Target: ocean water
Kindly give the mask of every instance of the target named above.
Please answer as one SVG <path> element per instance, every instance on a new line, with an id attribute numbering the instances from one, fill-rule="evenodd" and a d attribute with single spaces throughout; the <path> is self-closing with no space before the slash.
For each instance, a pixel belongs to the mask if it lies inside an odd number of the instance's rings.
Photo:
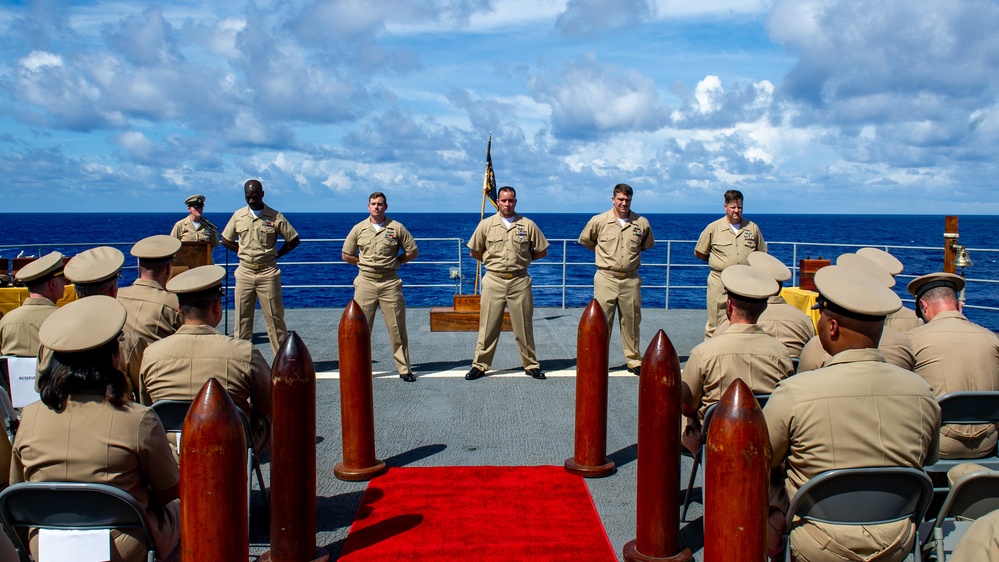
<path id="1" fill-rule="evenodd" d="M 905 300 L 911 300 L 903 287 L 912 277 L 942 269 L 944 216 L 882 215 L 806 215 L 766 214 L 746 216 L 759 225 L 772 253 L 790 267 L 803 257 L 832 259 L 861 245 L 886 246 L 906 265 L 895 291 Z M 184 214 L 168 213 L 121 214 L 31 213 L 6 215 L 0 245 L 0 257 L 9 258 L 19 254 L 32 255 L 56 249 L 69 256 L 99 243 L 116 245 L 126 253 L 134 241 L 153 234 L 167 233 Z M 285 307 L 342 307 L 350 300 L 356 268 L 340 261 L 342 239 L 354 224 L 365 218 L 365 213 L 286 213 L 304 243 L 281 261 Z M 449 305 L 455 292 L 472 293 L 476 267 L 463 245 L 479 221 L 478 213 L 400 213 L 389 215 L 406 225 L 420 244 L 420 258 L 402 268 L 408 306 Z M 643 306 L 698 309 L 704 306 L 705 265 L 692 256 L 694 243 L 705 225 L 721 216 L 714 214 L 647 214 L 659 244 L 643 254 Z M 591 214 L 554 213 L 530 215 L 552 243 L 548 257 L 532 265 L 536 306 L 585 306 L 592 295 L 593 254 L 574 242 Z M 999 331 L 999 313 L 976 307 L 999 307 L 999 252 L 989 233 L 996 216 L 964 216 L 959 218 L 960 242 L 969 248 L 974 265 L 965 271 L 969 281 L 966 314 L 975 321 Z M 206 217 L 222 228 L 230 214 L 206 212 Z M 227 252 L 219 246 L 214 253 L 215 263 L 226 264 Z M 122 285 L 130 284 L 135 276 L 134 268 L 123 271 Z M 451 269 L 460 267 L 463 282 L 451 279 Z M 235 254 L 227 253 L 232 269 L 236 264 Z"/>

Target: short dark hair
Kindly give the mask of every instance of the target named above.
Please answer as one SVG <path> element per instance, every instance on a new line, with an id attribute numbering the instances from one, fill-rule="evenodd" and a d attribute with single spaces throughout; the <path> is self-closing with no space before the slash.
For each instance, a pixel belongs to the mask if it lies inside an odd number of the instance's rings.
<path id="1" fill-rule="evenodd" d="M 620 183 L 614 186 L 613 195 L 620 193 L 624 194 L 628 197 L 633 197 L 633 188 L 629 185 L 624 183 Z"/>
<path id="2" fill-rule="evenodd" d="M 204 320 L 204 315 L 208 311 L 215 301 L 221 299 L 220 287 L 217 286 L 207 290 L 190 293 L 184 293 L 178 294 L 178 299 L 181 311 L 185 317 L 195 318 L 200 320 Z"/>
<path id="3" fill-rule="evenodd" d="M 768 303 L 768 299 L 751 299 L 729 292 L 728 295 L 733 302 L 733 305 L 738 308 L 751 320 L 756 323 L 762 313 L 766 310 Z"/>
<path id="4" fill-rule="evenodd" d="M 63 411 L 70 395 L 81 393 L 96 393 L 116 407 L 122 407 L 129 401 L 126 397 L 127 387 L 125 376 L 118 368 L 114 360 L 119 349 L 119 338 L 114 338 L 95 349 L 73 353 L 54 352 L 49 366 L 39 375 L 38 382 L 40 398 L 45 405 L 56 411 Z"/>
<path id="5" fill-rule="evenodd" d="M 387 205 L 387 198 L 386 196 L 383 192 L 377 191 L 372 193 L 368 196 L 369 202 L 373 199 L 382 198 Z"/>
<path id="6" fill-rule="evenodd" d="M 737 201 L 743 201 L 744 199 L 742 192 L 738 190 L 729 190 L 724 193 L 724 200 L 726 204 L 728 204 Z"/>
<path id="7" fill-rule="evenodd" d="M 118 277 L 114 276 L 107 280 L 95 283 L 75 283 L 74 286 L 77 298 L 82 298 L 97 295 L 105 295 L 109 296 L 113 293 L 113 289 L 117 287 Z"/>
<path id="8" fill-rule="evenodd" d="M 244 186 L 244 190 L 252 188 L 263 189 L 262 183 L 258 180 L 252 179 L 245 182 Z"/>
<path id="9" fill-rule="evenodd" d="M 509 186 L 504 186 L 499 188 L 497 192 L 497 196 L 503 192 L 506 191 L 512 192 L 512 193 L 515 199 L 516 197 L 516 191 L 513 187 Z"/>
<path id="10" fill-rule="evenodd" d="M 151 272 L 155 276 L 166 273 L 166 272 L 172 264 L 173 259 L 171 256 L 170 258 L 154 260 L 140 258 L 138 261 L 139 268 L 147 270 Z"/>

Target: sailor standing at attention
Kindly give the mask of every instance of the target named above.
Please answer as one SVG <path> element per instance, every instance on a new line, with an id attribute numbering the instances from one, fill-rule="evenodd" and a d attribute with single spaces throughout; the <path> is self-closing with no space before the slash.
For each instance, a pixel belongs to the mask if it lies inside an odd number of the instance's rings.
<path id="1" fill-rule="evenodd" d="M 419 252 L 414 238 L 402 224 L 386 216 L 385 212 L 388 208 L 387 199 L 384 193 L 374 192 L 369 197 L 369 217 L 354 226 L 346 238 L 342 250 L 342 260 L 358 266 L 359 272 L 353 283 L 355 289 L 353 298 L 363 310 L 370 330 L 377 310 L 381 309 L 389 337 L 398 374 L 405 382 L 416 382 L 410 366 L 406 322 L 406 312 L 401 280 L 397 273 L 400 265 L 416 258 Z"/>
<path id="2" fill-rule="evenodd" d="M 640 331 L 642 298 L 641 293 L 642 279 L 638 272 L 641 261 L 641 252 L 654 247 L 654 238 L 651 226 L 647 219 L 631 211 L 630 207 L 633 196 L 632 186 L 621 183 L 613 188 L 611 210 L 591 218 L 579 237 L 578 243 L 595 252 L 597 270 L 594 277 L 594 297 L 600 305 L 608 323 L 608 335 L 612 330 L 615 310 L 619 311 L 622 347 L 627 369 L 631 374 L 640 375 L 642 356 L 640 349 Z"/>
<path id="3" fill-rule="evenodd" d="M 170 277 L 172 260 L 177 251 L 181 249 L 181 242 L 173 237 L 165 235 L 155 235 L 141 240 L 131 247 L 130 254 L 138 259 L 138 270 L 139 276 L 131 286 L 119 289 L 116 298 L 125 308 L 127 312 L 125 331 L 131 332 L 148 344 L 173 334 L 184 323 L 177 296 L 163 288 Z"/>
<path id="4" fill-rule="evenodd" d="M 191 195 L 185 200 L 189 213 L 187 217 L 175 223 L 170 235 L 184 242 L 209 242 L 211 249 L 216 248 L 220 243 L 218 230 L 216 226 L 206 219 L 203 214 L 205 195 Z"/>
<path id="5" fill-rule="evenodd" d="M 720 274 L 727 267 L 738 264 L 748 265 L 748 255 L 755 251 L 767 252 L 767 247 L 759 228 L 756 224 L 743 218 L 743 194 L 737 190 L 729 190 L 724 193 L 724 208 L 726 216 L 709 224 L 700 235 L 694 250 L 695 257 L 708 263 L 711 270 L 707 279 L 707 295 L 706 299 L 707 319 L 705 330 L 705 338 L 713 337 L 717 324 L 725 317 L 726 300 Z"/>
<path id="6" fill-rule="evenodd" d="M 466 380 L 475 380 L 484 376 L 490 368 L 501 331 L 505 306 L 509 308 L 512 327 L 525 373 L 535 379 L 546 379 L 536 358 L 533 328 L 533 304 L 532 281 L 526 270 L 531 262 L 546 257 L 549 243 L 535 223 L 515 212 L 517 202 L 515 188 L 504 186 L 498 190 L 497 204 L 498 213 L 480 222 L 468 243 L 471 257 L 482 262 L 486 272 L 482 279 L 479 331 L 474 360 L 471 369 L 465 376 Z"/>
<path id="7" fill-rule="evenodd" d="M 39 329 L 46 318 L 57 310 L 56 302 L 64 296 L 66 280 L 63 274 L 63 255 L 58 252 L 52 252 L 22 267 L 14 277 L 27 286 L 29 296 L 21 305 L 0 319 L 0 355 L 27 357 L 36 357 L 39 345 Z"/>
<path id="8" fill-rule="evenodd" d="M 244 193 L 247 206 L 235 212 L 221 234 L 221 244 L 238 255 L 240 263 L 234 274 L 235 279 L 236 337 L 240 339 L 251 340 L 253 331 L 254 308 L 258 295 L 272 351 L 276 354 L 287 333 L 281 291 L 280 270 L 277 266 L 277 260 L 298 246 L 300 242 L 299 235 L 281 213 L 264 204 L 264 189 L 259 180 L 249 180 L 244 185 Z M 284 241 L 280 248 L 276 246 L 279 235 Z"/>

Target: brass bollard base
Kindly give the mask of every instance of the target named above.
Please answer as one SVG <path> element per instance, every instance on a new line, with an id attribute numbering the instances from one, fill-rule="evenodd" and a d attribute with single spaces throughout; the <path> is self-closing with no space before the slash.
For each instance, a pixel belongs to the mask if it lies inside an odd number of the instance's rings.
<path id="1" fill-rule="evenodd" d="M 353 482 L 364 481 L 368 481 L 386 471 L 386 464 L 382 461 L 376 459 L 374 466 L 363 468 L 346 468 L 342 462 L 335 465 L 333 472 L 335 477 L 341 480 Z"/>
<path id="2" fill-rule="evenodd" d="M 329 562 L 329 555 L 323 548 L 315 547 L 314 558 L 308 561 L 304 560 L 295 562 Z M 258 562 L 273 562 L 273 558 L 270 550 L 264 553 L 258 558 Z"/>
<path id="3" fill-rule="evenodd" d="M 605 463 L 601 465 L 593 466 L 580 465 L 576 463 L 573 456 L 565 460 L 564 465 L 566 471 L 572 474 L 580 476 L 584 478 L 599 478 L 611 475 L 616 472 L 616 466 L 614 462 L 604 458 Z"/>
<path id="4" fill-rule="evenodd" d="M 690 549 L 686 548 L 681 552 L 673 556 L 667 557 L 658 557 L 641 554 L 637 549 L 637 540 L 631 540 L 624 546 L 623 553 L 625 561 L 630 562 L 689 562 L 692 558 Z"/>

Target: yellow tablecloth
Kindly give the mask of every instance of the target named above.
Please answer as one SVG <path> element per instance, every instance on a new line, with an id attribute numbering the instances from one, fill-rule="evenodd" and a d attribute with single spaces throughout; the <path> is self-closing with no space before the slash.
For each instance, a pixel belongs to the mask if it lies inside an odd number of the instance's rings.
<path id="1" fill-rule="evenodd" d="M 0 312 L 5 314 L 21 305 L 29 296 L 28 289 L 24 287 L 5 287 L 0 289 Z M 73 285 L 66 285 L 64 292 L 64 296 L 57 302 L 57 306 L 61 306 L 76 299 L 75 289 Z"/>
<path id="2" fill-rule="evenodd" d="M 820 311 L 811 309 L 815 302 L 819 292 L 802 289 L 798 287 L 786 287 L 781 290 L 781 296 L 790 304 L 810 317 L 817 332 L 818 328 L 817 325 L 820 315 Z"/>

